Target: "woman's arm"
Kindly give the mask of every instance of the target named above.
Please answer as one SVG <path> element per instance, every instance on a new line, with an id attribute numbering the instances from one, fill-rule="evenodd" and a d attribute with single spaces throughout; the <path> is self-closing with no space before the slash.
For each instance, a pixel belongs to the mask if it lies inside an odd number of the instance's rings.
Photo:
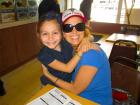
<path id="1" fill-rule="evenodd" d="M 64 81 L 56 77 L 51 74 L 46 70 L 45 66 L 41 66 L 43 67 L 43 71 L 47 78 L 54 82 L 55 84 L 62 88 L 70 91 L 76 94 L 78 94 L 85 90 L 88 86 L 94 77 L 97 71 L 97 68 L 92 66 L 82 66 L 77 74 L 74 82 L 70 83 Z M 86 73 L 85 71 L 86 69 Z"/>

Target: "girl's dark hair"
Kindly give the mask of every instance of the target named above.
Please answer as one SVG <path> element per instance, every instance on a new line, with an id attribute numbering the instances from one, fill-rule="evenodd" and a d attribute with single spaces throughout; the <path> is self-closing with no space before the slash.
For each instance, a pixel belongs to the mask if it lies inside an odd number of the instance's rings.
<path id="1" fill-rule="evenodd" d="M 59 14 L 53 11 L 51 11 L 45 14 L 40 17 L 37 25 L 37 32 L 40 32 L 40 28 L 42 24 L 46 21 L 57 20 L 57 21 L 61 28 L 62 21 L 61 23 L 61 14 Z"/>

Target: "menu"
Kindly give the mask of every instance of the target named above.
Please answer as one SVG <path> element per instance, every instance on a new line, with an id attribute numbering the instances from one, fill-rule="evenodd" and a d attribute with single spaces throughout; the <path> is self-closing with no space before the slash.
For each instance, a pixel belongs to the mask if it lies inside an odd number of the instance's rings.
<path id="1" fill-rule="evenodd" d="M 77 101 L 72 99 L 67 95 L 64 93 L 59 89 L 55 87 L 55 88 L 52 89 L 46 93 L 30 102 L 27 104 L 25 105 L 82 105 Z"/>

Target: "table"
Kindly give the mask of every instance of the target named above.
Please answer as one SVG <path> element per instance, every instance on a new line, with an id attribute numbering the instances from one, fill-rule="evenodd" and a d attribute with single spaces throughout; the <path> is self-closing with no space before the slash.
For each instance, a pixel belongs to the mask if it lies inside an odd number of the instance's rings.
<path id="1" fill-rule="evenodd" d="M 99 34 L 103 36 L 97 43 L 99 43 L 101 48 L 103 49 L 109 59 L 110 53 L 113 45 L 114 44 L 106 41 L 105 40 L 107 39 L 109 35 L 107 34 L 101 34 L 99 33 Z M 96 33 L 95 32 L 95 34 L 96 34 Z M 97 34 L 98 34 L 98 33 L 97 33 Z"/>
<path id="2" fill-rule="evenodd" d="M 77 95 L 63 89 L 60 89 L 60 90 L 69 96 L 73 99 L 79 102 L 83 105 L 100 105 L 96 103 L 81 97 Z M 50 90 L 54 88 L 54 86 L 50 85 L 48 85 L 46 86 L 41 89 L 40 90 L 40 91 L 36 93 L 32 98 L 31 96 L 31 100 L 30 98 L 29 101 L 27 102 L 29 102 L 38 97 L 42 95 Z"/>
<path id="3" fill-rule="evenodd" d="M 120 39 L 125 40 L 130 40 L 136 42 L 137 45 L 140 45 L 140 36 L 135 35 L 131 35 L 123 34 L 113 33 L 113 34 L 109 36 L 106 40 L 106 41 L 111 42 L 115 42 L 115 41 Z"/>

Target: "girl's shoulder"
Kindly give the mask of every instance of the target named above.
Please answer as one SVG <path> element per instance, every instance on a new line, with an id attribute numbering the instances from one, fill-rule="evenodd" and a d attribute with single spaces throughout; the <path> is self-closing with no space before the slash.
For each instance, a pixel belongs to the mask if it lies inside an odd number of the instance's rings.
<path id="1" fill-rule="evenodd" d="M 62 40 L 61 42 L 61 46 L 63 46 L 63 47 L 68 49 L 68 48 L 72 49 L 74 48 L 70 45 L 72 44 L 69 44 L 66 40 Z"/>
<path id="2" fill-rule="evenodd" d="M 49 51 L 49 50 L 53 50 L 48 48 L 49 47 L 44 46 L 40 49 L 40 53 L 44 53 L 45 51 L 45 53 Z"/>

